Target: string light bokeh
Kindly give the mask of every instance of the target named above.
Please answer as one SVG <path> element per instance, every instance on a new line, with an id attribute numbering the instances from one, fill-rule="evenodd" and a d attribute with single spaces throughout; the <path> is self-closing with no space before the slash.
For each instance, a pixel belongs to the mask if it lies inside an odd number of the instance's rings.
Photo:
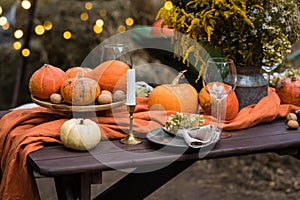
<path id="1" fill-rule="evenodd" d="M 90 12 L 94 9 L 93 2 L 87 1 L 89 2 L 82 2 L 82 8 L 79 16 L 78 17 L 83 23 L 87 23 L 91 26 L 90 28 L 94 33 L 95 35 L 99 35 L 104 32 L 105 26 L 105 19 L 103 18 L 107 16 L 107 9 L 99 9 L 97 12 L 99 16 L 93 21 L 92 17 L 90 17 Z M 0 29 L 8 31 L 13 28 L 13 36 L 15 40 L 12 45 L 15 50 L 18 51 L 20 50 L 22 56 L 26 57 L 30 56 L 30 49 L 23 49 L 23 45 L 22 40 L 24 37 L 25 31 L 18 27 L 11 27 L 10 23 L 6 16 L 2 6 L 0 4 Z M 37 36 L 42 37 L 48 32 L 54 29 L 55 25 L 51 19 L 46 19 L 42 21 L 40 20 L 34 19 L 34 26 L 33 33 Z M 134 26 L 135 22 L 133 16 L 127 16 L 123 21 L 123 23 L 116 26 L 116 31 L 120 33 L 126 31 L 129 27 Z M 16 3 L 20 9 L 19 8 L 18 12 L 26 12 L 32 8 L 32 4 L 30 0 L 20 0 L 22 1 L 17 0 Z M 76 31 L 72 30 L 68 27 L 68 23 L 66 23 L 65 30 L 62 30 L 61 37 L 67 41 L 71 41 L 73 36 Z"/>
<path id="2" fill-rule="evenodd" d="M 22 74 L 22 82 L 18 96 L 18 104 L 31 102 L 27 84 L 32 73 L 37 69 L 46 63 L 51 64 L 65 70 L 72 66 L 80 66 L 87 55 L 98 45 L 105 40 L 121 32 L 123 32 L 141 25 L 151 25 L 155 19 L 156 11 L 163 5 L 163 1 L 159 6 L 156 2 L 145 0 L 133 1 L 135 0 L 111 0 L 107 1 L 75 0 L 64 0 L 60 1 L 54 0 L 0 0 L 0 81 L 1 79 L 0 89 L 5 95 L 0 96 L 0 109 L 6 109 L 11 107 L 13 98 L 18 75 Z"/>

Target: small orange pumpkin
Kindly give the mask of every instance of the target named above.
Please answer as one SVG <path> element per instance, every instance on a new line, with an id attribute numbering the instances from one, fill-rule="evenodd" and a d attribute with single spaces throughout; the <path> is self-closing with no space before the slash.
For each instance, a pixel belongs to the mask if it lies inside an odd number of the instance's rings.
<path id="1" fill-rule="evenodd" d="M 148 103 L 149 108 L 152 110 L 168 110 L 180 112 L 193 113 L 197 113 L 198 109 L 198 94 L 195 88 L 191 85 L 186 83 L 182 84 L 178 84 L 179 79 L 183 76 L 183 73 L 187 70 L 180 72 L 178 76 L 173 80 L 172 84 L 163 84 L 158 86 L 153 89 L 149 96 Z"/>
<path id="2" fill-rule="evenodd" d="M 75 105 L 85 105 L 93 103 L 97 98 L 100 94 L 100 87 L 97 82 L 92 79 L 91 79 L 83 77 L 81 78 L 71 78 L 66 80 L 61 87 L 60 91 L 62 97 L 65 102 Z"/>
<path id="3" fill-rule="evenodd" d="M 44 64 L 43 66 L 34 72 L 30 78 L 29 83 L 29 89 L 31 94 L 35 97 L 41 99 L 50 99 L 50 95 L 54 93 L 58 93 L 60 89 L 61 86 L 64 82 L 68 78 L 65 72 L 61 69 L 57 67 L 53 66 L 49 64 Z"/>
<path id="4" fill-rule="evenodd" d="M 300 106 L 300 76 L 292 76 L 294 77 L 289 77 L 285 78 L 278 82 L 278 83 L 276 86 L 276 92 L 280 98 L 282 104 L 283 103 L 292 104 L 298 106 Z"/>
<path id="5" fill-rule="evenodd" d="M 66 72 L 66 73 L 69 79 L 70 78 L 75 78 L 84 77 L 84 75 L 88 72 L 92 71 L 92 69 L 91 68 L 83 67 L 73 67 L 69 68 Z"/>
<path id="6" fill-rule="evenodd" d="M 239 103 L 236 95 L 235 92 L 233 92 L 227 96 L 226 100 L 226 104 L 221 104 L 226 106 L 226 113 L 225 120 L 230 120 L 234 119 L 237 115 L 239 110 Z M 199 96 L 198 94 L 199 103 L 204 112 L 209 115 L 211 114 L 211 109 L 212 105 L 216 103 L 216 99 L 215 99 L 212 97 L 211 97 L 206 88 L 208 87 L 206 86 L 200 90 Z M 226 84 L 223 84 L 226 91 L 227 90 L 228 90 L 230 86 Z"/>
<path id="7" fill-rule="evenodd" d="M 115 60 L 109 60 L 111 61 L 106 61 L 102 63 L 95 68 L 90 72 L 86 73 L 85 77 L 87 77 L 93 79 L 98 82 L 99 85 L 102 90 L 108 90 L 112 92 L 116 90 L 119 90 L 126 91 L 126 76 L 127 70 L 131 68 L 125 63 L 121 61 Z"/>

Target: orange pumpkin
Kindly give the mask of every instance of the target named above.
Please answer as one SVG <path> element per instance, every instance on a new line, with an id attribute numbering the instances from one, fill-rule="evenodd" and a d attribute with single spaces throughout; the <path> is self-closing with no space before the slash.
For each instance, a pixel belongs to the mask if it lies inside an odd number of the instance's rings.
<path id="1" fill-rule="evenodd" d="M 57 67 L 53 66 L 49 64 L 44 64 L 43 66 L 34 72 L 30 78 L 29 83 L 29 90 L 32 95 L 37 98 L 42 99 L 49 99 L 51 94 L 60 92 L 59 91 L 61 86 L 68 77 L 64 71 Z"/>
<path id="2" fill-rule="evenodd" d="M 289 77 L 285 78 L 278 82 L 278 83 L 276 86 L 276 92 L 280 98 L 281 102 L 282 103 L 293 104 L 297 106 L 300 106 L 300 76 L 292 76 L 294 77 Z"/>
<path id="3" fill-rule="evenodd" d="M 66 72 L 66 73 L 68 77 L 69 78 L 84 77 L 84 75 L 88 72 L 89 72 L 93 70 L 91 68 L 83 67 L 73 67 L 69 68 Z"/>
<path id="4" fill-rule="evenodd" d="M 66 80 L 61 87 L 60 91 L 62 97 L 64 101 L 73 105 L 85 105 L 93 103 L 100 94 L 100 87 L 97 82 L 92 79 L 91 79 L 83 77 L 81 78 L 71 78 Z"/>
<path id="5" fill-rule="evenodd" d="M 221 105 L 225 105 L 226 107 L 226 113 L 225 120 L 230 120 L 234 119 L 237 115 L 239 110 L 239 105 L 237 97 L 234 91 L 233 93 L 229 94 L 226 99 L 226 103 Z M 206 88 L 208 87 L 206 86 L 200 90 L 199 96 L 198 94 L 199 103 L 204 112 L 209 115 L 211 114 L 211 108 L 213 104 L 216 104 L 216 99 L 212 97 L 211 97 Z M 224 84 L 223 83 L 225 90 L 229 90 L 230 85 Z"/>
<path id="6" fill-rule="evenodd" d="M 148 103 L 149 108 L 152 110 L 168 110 L 180 112 L 193 113 L 197 113 L 198 109 L 198 94 L 195 88 L 191 85 L 186 83 L 182 84 L 178 84 L 179 79 L 183 75 L 184 71 L 183 71 L 176 77 L 172 83 L 173 84 L 163 84 L 158 86 L 153 89 L 149 96 Z"/>
<path id="7" fill-rule="evenodd" d="M 91 78 L 98 82 L 99 85 L 102 90 L 108 90 L 112 92 L 116 90 L 119 90 L 126 91 L 126 76 L 127 70 L 131 68 L 125 63 L 121 61 L 115 60 L 111 60 L 102 63 L 95 68 L 90 72 L 89 72 L 84 76 L 90 78 Z"/>

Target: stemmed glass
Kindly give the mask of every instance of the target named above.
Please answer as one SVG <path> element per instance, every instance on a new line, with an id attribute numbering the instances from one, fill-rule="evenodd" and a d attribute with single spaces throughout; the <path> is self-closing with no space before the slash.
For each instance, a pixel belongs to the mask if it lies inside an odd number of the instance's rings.
<path id="1" fill-rule="evenodd" d="M 128 45 L 126 44 L 116 43 L 118 44 L 105 44 L 101 55 L 101 63 L 110 60 L 117 60 L 122 61 L 129 65 L 130 68 L 132 68 L 132 59 Z"/>
<path id="2" fill-rule="evenodd" d="M 262 65 L 262 68 L 266 71 L 267 75 L 267 81 L 269 86 L 270 82 L 270 73 L 280 65 L 278 64 L 276 64 L 272 66 L 264 65 Z"/>
<path id="3" fill-rule="evenodd" d="M 128 109 L 129 115 L 129 132 L 126 138 L 121 139 L 120 142 L 123 144 L 132 145 L 136 145 L 141 143 L 143 141 L 138 138 L 134 136 L 133 129 L 133 116 L 136 104 L 135 101 L 135 68 L 134 70 L 132 66 L 133 66 L 132 59 L 128 45 L 124 44 L 116 43 L 118 44 L 106 44 L 104 45 L 101 57 L 101 63 L 111 60 L 118 60 L 123 62 L 129 65 L 130 68 L 127 72 L 127 100 L 126 104 Z"/>
<path id="4" fill-rule="evenodd" d="M 217 118 L 217 127 L 220 132 L 223 126 L 224 115 L 226 111 L 224 110 L 225 106 L 222 106 L 222 101 L 226 99 L 228 95 L 230 95 L 235 89 L 237 81 L 237 77 L 236 68 L 233 61 L 230 59 L 218 57 L 216 58 L 209 58 L 206 63 L 205 68 L 202 75 L 203 86 L 206 86 L 207 92 L 216 100 L 217 108 L 216 112 Z M 229 133 L 221 132 L 221 138 L 226 138 L 232 135 Z"/>

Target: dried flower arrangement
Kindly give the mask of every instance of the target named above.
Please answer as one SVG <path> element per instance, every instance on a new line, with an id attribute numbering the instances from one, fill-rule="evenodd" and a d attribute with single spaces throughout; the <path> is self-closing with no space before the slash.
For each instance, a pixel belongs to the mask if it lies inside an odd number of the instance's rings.
<path id="1" fill-rule="evenodd" d="M 290 53 L 292 44 L 300 38 L 300 0 L 274 0 L 270 1 L 262 0 L 172 0 L 168 0 L 160 10 L 157 15 L 157 19 L 163 19 L 162 26 L 166 25 L 181 33 L 189 36 L 203 46 L 209 46 L 234 60 L 236 65 L 243 66 L 258 66 L 266 65 L 271 66 L 282 63 L 286 55 Z M 185 47 L 182 42 L 180 48 L 185 48 L 185 54 L 193 53 L 197 58 L 197 52 L 193 51 L 193 47 Z"/>

